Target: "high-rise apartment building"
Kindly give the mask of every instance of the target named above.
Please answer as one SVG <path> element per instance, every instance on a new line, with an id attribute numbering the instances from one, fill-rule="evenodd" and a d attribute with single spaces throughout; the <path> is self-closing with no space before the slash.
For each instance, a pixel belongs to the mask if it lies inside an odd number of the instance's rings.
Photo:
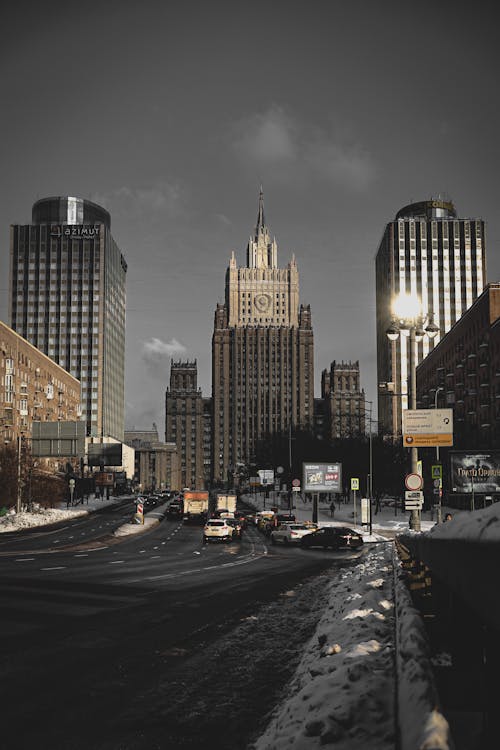
<path id="1" fill-rule="evenodd" d="M 253 464 L 257 441 L 269 434 L 286 433 L 291 429 L 312 429 L 314 404 L 313 386 L 313 335 L 310 306 L 299 305 L 299 274 L 294 256 L 285 268 L 278 268 L 277 243 L 270 235 L 264 219 L 263 195 L 261 190 L 256 228 L 247 246 L 247 265 L 239 268 L 233 252 L 226 274 L 225 303 L 217 305 L 212 343 L 213 441 L 213 477 L 216 482 L 226 481 L 239 464 Z"/>
<path id="2" fill-rule="evenodd" d="M 401 411 L 409 407 L 409 339 L 402 335 L 395 341 L 388 341 L 386 333 L 393 319 L 391 303 L 398 294 L 416 295 L 420 299 L 423 314 L 438 326 L 439 332 L 434 341 L 425 336 L 416 346 L 416 365 L 420 362 L 481 294 L 486 280 L 485 243 L 484 222 L 480 219 L 463 219 L 458 217 L 453 202 L 437 199 L 408 205 L 399 211 L 394 220 L 387 224 L 376 258 L 377 373 L 379 386 L 378 409 L 379 428 L 394 436 L 401 433 Z"/>
<path id="3" fill-rule="evenodd" d="M 125 291 L 126 263 L 111 234 L 109 212 L 90 201 L 73 197 L 52 197 L 37 201 L 32 208 L 32 224 L 11 226 L 10 317 L 12 328 L 80 381 L 82 417 L 86 422 L 87 434 L 97 437 L 108 436 L 123 441 L 124 422 Z"/>
<path id="4" fill-rule="evenodd" d="M 166 427 L 165 436 L 166 442 L 176 444 L 177 449 L 181 487 L 187 487 L 193 489 L 202 489 L 209 485 L 211 474 L 211 399 L 202 397 L 202 393 L 197 384 L 197 362 L 177 362 L 171 361 L 170 385 L 166 393 Z"/>
<path id="5" fill-rule="evenodd" d="M 365 396 L 364 391 L 360 386 L 360 376 L 359 361 L 353 362 L 339 362 L 333 361 L 329 370 L 323 369 L 321 383 L 321 394 L 325 404 L 324 412 L 328 429 L 328 439 L 338 439 L 359 437 L 365 435 Z"/>

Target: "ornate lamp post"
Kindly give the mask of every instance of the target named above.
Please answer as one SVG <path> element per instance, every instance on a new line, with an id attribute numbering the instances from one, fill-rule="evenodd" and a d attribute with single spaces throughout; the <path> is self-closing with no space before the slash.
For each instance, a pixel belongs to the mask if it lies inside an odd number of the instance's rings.
<path id="1" fill-rule="evenodd" d="M 389 341 L 396 341 L 401 334 L 409 336 L 409 378 L 410 382 L 409 395 L 409 409 L 416 410 L 416 358 L 415 345 L 427 335 L 432 340 L 440 330 L 434 323 L 431 315 L 423 313 L 420 299 L 415 295 L 400 294 L 393 301 L 392 307 L 394 319 L 386 333 Z M 420 511 L 412 509 L 410 520 L 410 528 L 417 531 L 421 531 Z M 411 473 L 417 473 L 418 451 L 417 447 L 410 447 Z M 426 320 L 428 324 L 424 327 Z"/>

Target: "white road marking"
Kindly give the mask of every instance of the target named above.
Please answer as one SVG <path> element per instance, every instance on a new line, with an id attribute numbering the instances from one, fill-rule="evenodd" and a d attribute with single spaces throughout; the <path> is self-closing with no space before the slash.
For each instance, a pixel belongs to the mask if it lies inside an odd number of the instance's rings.
<path id="1" fill-rule="evenodd" d="M 122 560 L 117 560 L 115 561 L 110 561 L 109 564 L 116 564 L 123 563 L 126 561 Z"/>
<path id="2" fill-rule="evenodd" d="M 32 561 L 36 558 L 18 558 L 20 559 L 15 559 L 15 562 L 23 562 L 28 561 Z"/>
<path id="3" fill-rule="evenodd" d="M 86 557 L 89 555 L 85 554 L 75 554 L 74 557 Z"/>
<path id="4" fill-rule="evenodd" d="M 40 570 L 44 571 L 55 570 L 65 569 L 67 567 L 65 566 L 55 566 L 53 567 L 49 567 L 41 568 Z"/>

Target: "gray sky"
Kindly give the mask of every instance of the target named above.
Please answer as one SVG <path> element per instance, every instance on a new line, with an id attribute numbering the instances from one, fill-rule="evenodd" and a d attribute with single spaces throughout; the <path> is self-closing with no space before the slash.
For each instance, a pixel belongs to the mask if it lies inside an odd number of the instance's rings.
<path id="1" fill-rule="evenodd" d="M 9 224 L 31 222 L 31 206 L 39 197 L 70 195 L 92 199 L 111 211 L 112 232 L 127 261 L 126 426 L 149 429 L 153 420 L 164 433 L 164 396 L 170 375 L 170 358 L 198 360 L 199 382 L 205 396 L 211 395 L 211 340 L 216 302 L 223 300 L 225 272 L 233 249 L 240 266 L 246 263 L 245 247 L 256 222 L 259 185 L 263 183 L 267 224 L 278 241 L 278 264 L 284 268 L 295 252 L 300 275 L 301 302 L 311 304 L 315 341 L 315 395 L 319 397 L 321 371 L 334 360 L 360 360 L 362 384 L 369 398 L 376 399 L 374 258 L 384 227 L 404 204 L 444 194 L 452 198 L 460 216 L 486 220 L 488 281 L 500 281 L 498 178 L 500 172 L 499 59 L 494 4 L 482 3 L 478 13 L 470 3 L 392 0 L 281 2 L 169 2 L 165 0 L 33 3 L 20 1 L 2 13 L 0 99 L 0 182 L 0 319 L 7 321 Z"/>

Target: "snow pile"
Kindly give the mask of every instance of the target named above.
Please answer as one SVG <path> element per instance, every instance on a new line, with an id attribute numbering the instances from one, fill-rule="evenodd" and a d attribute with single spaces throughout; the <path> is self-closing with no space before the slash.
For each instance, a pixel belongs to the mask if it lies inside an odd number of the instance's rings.
<path id="1" fill-rule="evenodd" d="M 465 511 L 453 513 L 450 521 L 435 526 L 428 532 L 433 537 L 446 539 L 457 538 L 472 541 L 500 541 L 500 503 L 496 503 L 486 508 L 472 512 Z"/>
<path id="2" fill-rule="evenodd" d="M 116 502 L 116 499 L 91 499 L 83 505 L 80 505 L 72 508 L 66 509 L 66 503 L 62 503 L 59 508 L 40 508 L 33 512 L 10 513 L 0 518 L 0 533 L 15 531 L 67 521 L 73 520 L 77 517 L 84 516 L 93 511 Z"/>
<path id="3" fill-rule="evenodd" d="M 253 745 L 254 750 L 278 750 L 286 748 L 319 748 L 329 745 L 346 750 L 356 747 L 385 750 L 394 745 L 394 706 L 396 686 L 394 676 L 394 634 L 392 552 L 389 544 L 379 545 L 368 553 L 363 562 L 341 572 L 340 577 L 330 584 L 329 605 L 318 624 L 315 634 L 309 642 L 283 702 L 275 711 L 265 732 Z"/>

